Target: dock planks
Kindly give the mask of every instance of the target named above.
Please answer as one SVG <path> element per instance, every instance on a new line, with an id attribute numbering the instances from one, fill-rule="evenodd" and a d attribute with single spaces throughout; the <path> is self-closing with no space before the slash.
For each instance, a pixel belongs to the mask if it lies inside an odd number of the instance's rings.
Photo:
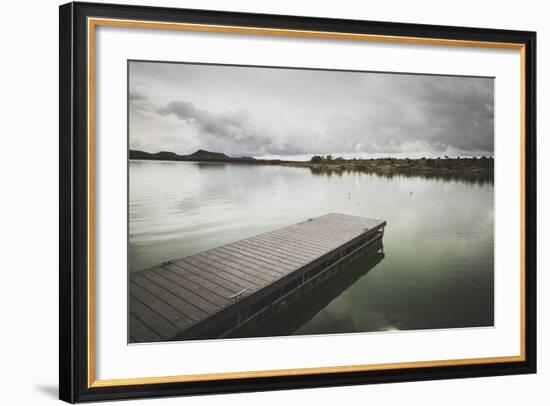
<path id="1" fill-rule="evenodd" d="M 338 252 L 347 248 L 384 227 L 385 221 L 341 214 L 329 214 L 228 244 L 183 258 L 173 260 L 157 266 L 129 274 L 129 342 L 148 342 L 200 337 L 201 333 L 230 317 L 235 317 L 242 310 L 267 297 L 287 281 L 300 277 Z"/>

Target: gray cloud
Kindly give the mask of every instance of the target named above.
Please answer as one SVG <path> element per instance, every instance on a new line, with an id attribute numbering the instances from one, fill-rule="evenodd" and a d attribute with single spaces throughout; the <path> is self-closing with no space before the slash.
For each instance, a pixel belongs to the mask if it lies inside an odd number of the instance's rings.
<path id="1" fill-rule="evenodd" d="M 166 149 L 186 154 L 198 148 L 214 150 L 237 156 L 301 155 L 339 153 L 358 156 L 382 154 L 395 155 L 465 155 L 492 154 L 494 147 L 493 79 L 484 78 L 305 70 L 132 62 L 130 66 L 130 147 L 155 151 Z"/>
<path id="2" fill-rule="evenodd" d="M 132 102 L 146 100 L 146 98 L 144 95 L 139 92 L 135 90 L 133 90 L 129 92 L 129 98 L 130 102 Z"/>
<path id="3" fill-rule="evenodd" d="M 492 152 L 494 148 L 493 125 L 493 84 L 491 79 L 482 79 L 421 76 L 409 77 L 401 75 L 384 85 L 384 91 L 366 96 L 365 104 L 370 102 L 370 110 L 360 117 L 361 125 L 367 135 L 366 139 L 370 149 L 391 153 L 400 152 L 414 146 L 425 146 L 435 152 L 442 152 L 446 150 L 477 151 L 485 151 Z"/>
<path id="4" fill-rule="evenodd" d="M 195 107 L 193 103 L 184 101 L 173 101 L 158 109 L 157 111 L 161 116 L 172 115 L 185 122 L 189 125 L 194 126 L 199 130 L 203 137 L 203 141 L 207 148 L 214 148 L 230 154 L 245 155 L 273 153 L 277 148 L 268 137 L 261 135 L 251 122 L 249 113 L 243 110 L 216 114 Z"/>

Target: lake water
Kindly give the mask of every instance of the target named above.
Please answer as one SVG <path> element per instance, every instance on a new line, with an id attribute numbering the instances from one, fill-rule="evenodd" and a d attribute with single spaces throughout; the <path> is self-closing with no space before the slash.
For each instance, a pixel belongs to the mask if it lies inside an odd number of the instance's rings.
<path id="1" fill-rule="evenodd" d="M 493 308 L 494 188 L 492 183 L 456 181 L 397 176 L 387 177 L 363 173 L 315 174 L 306 168 L 233 164 L 146 161 L 130 161 L 129 232 L 129 272 L 143 269 L 170 259 L 182 257 L 331 212 L 383 219 L 387 221 L 384 238 L 384 254 L 358 260 L 263 325 L 250 332 L 250 336 L 337 333 L 374 331 L 489 326 L 493 325 Z"/>

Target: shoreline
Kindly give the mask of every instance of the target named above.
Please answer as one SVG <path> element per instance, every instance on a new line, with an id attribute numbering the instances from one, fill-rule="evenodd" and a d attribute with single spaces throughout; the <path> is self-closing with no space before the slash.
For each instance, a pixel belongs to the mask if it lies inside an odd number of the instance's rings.
<path id="1" fill-rule="evenodd" d="M 264 160 L 249 157 L 233 158 L 222 154 L 203 151 L 199 154 L 189 155 L 178 155 L 174 153 L 163 153 L 151 154 L 139 151 L 130 151 L 129 161 L 141 160 L 214 163 L 281 166 L 301 168 L 308 168 L 312 174 L 329 176 L 352 172 L 366 173 L 389 177 L 398 176 L 434 178 L 463 180 L 475 182 L 488 182 L 493 183 L 494 173 L 494 157 L 469 158 L 422 158 L 418 159 L 396 158 L 349 159 L 315 156 L 309 161 Z"/>

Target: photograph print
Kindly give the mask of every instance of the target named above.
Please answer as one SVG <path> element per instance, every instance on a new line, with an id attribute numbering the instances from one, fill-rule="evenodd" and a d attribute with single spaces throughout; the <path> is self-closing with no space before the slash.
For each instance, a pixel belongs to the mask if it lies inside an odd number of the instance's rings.
<path id="1" fill-rule="evenodd" d="M 494 317 L 494 78 L 463 76 L 129 60 L 128 69 L 128 343 L 142 343 L 193 340 L 384 332 L 391 333 L 422 329 L 492 328 Z"/>

